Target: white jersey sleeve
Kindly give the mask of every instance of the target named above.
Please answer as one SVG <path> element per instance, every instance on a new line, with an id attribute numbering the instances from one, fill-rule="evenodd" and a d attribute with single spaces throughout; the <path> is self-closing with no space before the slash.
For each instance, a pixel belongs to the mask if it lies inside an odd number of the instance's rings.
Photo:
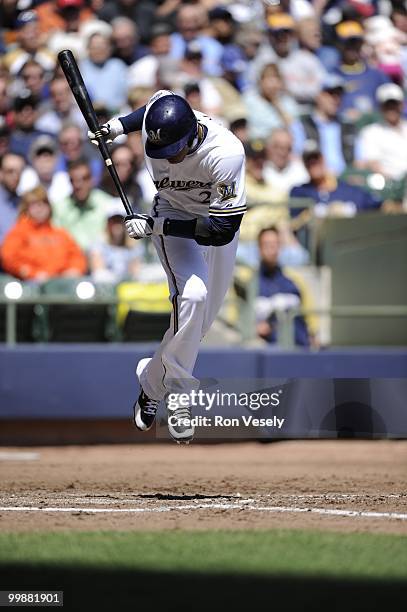
<path id="1" fill-rule="evenodd" d="M 245 174 L 245 155 L 242 147 L 241 153 L 237 153 L 217 160 L 212 169 L 212 173 L 214 184 L 216 190 L 215 197 L 210 203 L 208 212 L 210 216 L 220 216 L 241 214 L 246 211 Z"/>

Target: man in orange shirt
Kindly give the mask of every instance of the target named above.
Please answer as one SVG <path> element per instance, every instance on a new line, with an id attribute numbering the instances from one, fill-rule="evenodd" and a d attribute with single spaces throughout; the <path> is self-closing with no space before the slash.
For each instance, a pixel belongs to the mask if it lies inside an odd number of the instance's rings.
<path id="1" fill-rule="evenodd" d="M 47 35 L 55 31 L 77 32 L 80 24 L 93 16 L 93 12 L 85 4 L 85 0 L 55 0 L 57 1 L 46 2 L 39 5 L 35 9 L 39 19 L 40 32 Z"/>
<path id="2" fill-rule="evenodd" d="M 79 276 L 85 274 L 87 267 L 87 261 L 79 247 L 67 231 L 61 228 L 54 227 L 51 222 L 51 207 L 44 187 L 40 186 L 25 193 L 22 198 L 20 215 L 15 225 L 6 236 L 1 251 L 2 266 L 5 272 L 17 277 L 42 282 L 51 277 L 60 276 Z"/>

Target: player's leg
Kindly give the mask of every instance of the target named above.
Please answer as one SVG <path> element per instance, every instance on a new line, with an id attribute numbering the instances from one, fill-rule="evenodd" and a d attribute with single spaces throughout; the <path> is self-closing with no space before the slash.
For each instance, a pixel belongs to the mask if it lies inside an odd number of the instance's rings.
<path id="1" fill-rule="evenodd" d="M 154 238 L 154 243 L 168 278 L 173 309 L 170 327 L 165 334 L 160 346 L 151 360 L 142 360 L 137 369 L 142 391 L 135 409 L 135 422 L 138 427 L 137 415 L 142 416 L 144 403 L 147 407 L 147 419 L 152 425 L 155 415 L 151 418 L 150 413 L 157 410 L 159 401 L 168 394 L 190 393 L 192 389 L 198 389 L 199 383 L 192 374 L 199 348 L 206 308 L 208 275 L 208 267 L 206 255 L 208 247 L 203 247 L 190 240 L 166 236 Z M 191 418 L 190 407 L 175 406 L 172 401 L 171 412 L 169 405 L 169 421 L 168 426 L 171 436 L 178 442 L 187 442 L 193 438 L 194 429 L 188 422 Z"/>
<path id="2" fill-rule="evenodd" d="M 198 386 L 198 382 L 192 375 L 199 348 L 206 309 L 208 288 L 208 264 L 206 256 L 207 247 L 203 247 L 191 240 L 167 236 L 154 237 L 154 243 L 168 278 L 173 309 L 171 324 L 155 354 L 140 374 L 140 382 L 147 395 L 156 400 L 161 400 L 168 392 L 189 392 Z"/>
<path id="3" fill-rule="evenodd" d="M 229 244 L 219 247 L 210 247 L 207 252 L 208 276 L 208 298 L 206 304 L 205 314 L 202 332 L 202 337 L 206 334 L 216 317 L 221 307 L 228 289 L 232 281 L 238 241 L 238 233 Z"/>

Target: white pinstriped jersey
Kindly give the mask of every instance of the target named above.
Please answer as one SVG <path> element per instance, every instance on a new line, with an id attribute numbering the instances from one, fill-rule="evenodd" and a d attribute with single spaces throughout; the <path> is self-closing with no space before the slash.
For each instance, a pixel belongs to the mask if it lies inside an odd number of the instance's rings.
<path id="1" fill-rule="evenodd" d="M 192 150 L 180 164 L 170 164 L 167 160 L 153 159 L 145 155 L 145 162 L 157 190 L 159 199 L 168 202 L 172 208 L 190 213 L 194 216 L 220 216 L 240 214 L 246 210 L 245 177 L 245 156 L 242 143 L 229 131 L 202 113 L 194 111 L 199 124 L 202 128 L 203 139 L 196 149 L 192 145 Z M 147 105 L 147 111 L 152 103 L 160 97 L 172 92 L 161 90 L 154 95 Z M 145 145 L 147 136 L 143 120 L 142 138 Z"/>

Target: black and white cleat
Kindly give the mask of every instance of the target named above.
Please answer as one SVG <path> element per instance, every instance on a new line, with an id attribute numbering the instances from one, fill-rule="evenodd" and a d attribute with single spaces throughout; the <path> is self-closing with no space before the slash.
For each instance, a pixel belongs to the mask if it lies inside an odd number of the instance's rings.
<path id="1" fill-rule="evenodd" d="M 173 440 L 180 444 L 188 444 L 193 440 L 195 429 L 192 423 L 192 415 L 190 407 L 181 407 L 173 409 L 168 408 L 168 430 Z"/>
<path id="2" fill-rule="evenodd" d="M 153 425 L 155 420 L 158 407 L 160 402 L 152 399 L 147 396 L 143 389 L 142 389 L 138 399 L 133 408 L 135 426 L 141 431 L 148 431 Z"/>

